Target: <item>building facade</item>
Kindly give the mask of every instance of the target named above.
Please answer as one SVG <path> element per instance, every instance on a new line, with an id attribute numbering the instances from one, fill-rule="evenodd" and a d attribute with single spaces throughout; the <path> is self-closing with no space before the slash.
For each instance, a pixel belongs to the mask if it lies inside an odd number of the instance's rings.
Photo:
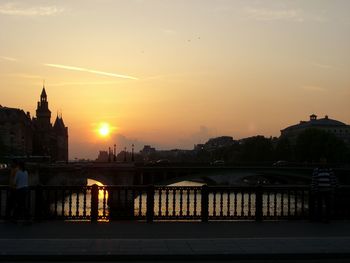
<path id="1" fill-rule="evenodd" d="M 65 125 L 62 116 L 57 115 L 56 119 L 53 125 L 51 123 L 51 112 L 49 109 L 45 87 L 43 87 L 39 102 L 37 104 L 36 116 L 31 119 L 29 112 L 26 115 L 23 110 L 12 108 L 0 107 L 0 127 L 1 143 L 8 155 L 23 155 L 28 156 L 32 155 L 39 156 L 45 156 L 50 157 L 52 161 L 68 161 L 68 129 Z"/>
<path id="2" fill-rule="evenodd" d="M 20 109 L 4 107 L 0 106 L 0 153 L 12 153 L 16 155 L 28 155 L 32 153 L 33 149 L 33 127 L 31 119 L 29 112 L 27 113 Z"/>
<path id="3" fill-rule="evenodd" d="M 350 126 L 340 121 L 329 118 L 327 115 L 323 118 L 317 118 L 317 115 L 313 114 L 310 117 L 309 121 L 302 121 L 298 124 L 290 126 L 282 130 L 281 131 L 281 138 L 288 138 L 291 143 L 295 145 L 298 135 L 307 129 L 313 128 L 322 130 L 333 134 L 343 141 L 348 145 L 350 145 Z"/>

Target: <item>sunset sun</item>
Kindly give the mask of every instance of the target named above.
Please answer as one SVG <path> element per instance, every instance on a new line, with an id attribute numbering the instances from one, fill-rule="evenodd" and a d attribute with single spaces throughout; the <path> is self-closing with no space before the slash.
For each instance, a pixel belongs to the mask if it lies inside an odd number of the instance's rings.
<path id="1" fill-rule="evenodd" d="M 99 127 L 98 128 L 98 133 L 101 137 L 105 137 L 109 136 L 111 132 L 111 128 L 109 124 L 107 123 L 100 123 Z"/>

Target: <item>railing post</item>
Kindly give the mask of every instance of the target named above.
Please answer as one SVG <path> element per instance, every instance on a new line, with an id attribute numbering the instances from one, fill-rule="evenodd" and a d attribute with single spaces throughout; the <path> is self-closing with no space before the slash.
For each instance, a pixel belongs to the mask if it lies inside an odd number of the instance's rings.
<path id="1" fill-rule="evenodd" d="M 41 220 L 43 216 L 43 189 L 42 185 L 37 185 L 35 188 L 35 207 L 34 216 L 35 220 L 40 221 L 42 221 Z"/>
<path id="2" fill-rule="evenodd" d="M 153 185 L 149 185 L 147 188 L 147 209 L 146 213 L 147 221 L 148 223 L 152 223 L 154 218 L 154 194 L 155 192 L 154 187 Z"/>
<path id="3" fill-rule="evenodd" d="M 5 205 L 6 209 L 5 212 L 5 216 L 7 219 L 11 219 L 12 215 L 15 212 L 13 211 L 15 204 L 15 189 L 9 186 L 6 189 L 6 201 Z M 1 198 L 1 191 L 0 193 L 0 200 Z M 1 203 L 1 199 L 0 201 Z"/>
<path id="4" fill-rule="evenodd" d="M 260 185 L 259 184 L 256 188 L 256 196 L 255 219 L 257 222 L 261 222 L 263 218 L 263 187 Z"/>
<path id="5" fill-rule="evenodd" d="M 207 185 L 203 185 L 201 189 L 201 216 L 202 222 L 208 222 L 209 211 L 208 210 L 209 192 L 208 187 Z"/>
<path id="6" fill-rule="evenodd" d="M 98 219 L 98 213 L 99 191 L 98 186 L 97 184 L 93 184 L 91 190 L 91 222 L 93 223 L 97 223 Z"/>
<path id="7" fill-rule="evenodd" d="M 309 220 L 312 221 L 316 220 L 316 203 L 315 196 L 314 191 L 313 193 L 311 186 L 309 189 L 309 198 L 308 202 L 309 212 Z"/>

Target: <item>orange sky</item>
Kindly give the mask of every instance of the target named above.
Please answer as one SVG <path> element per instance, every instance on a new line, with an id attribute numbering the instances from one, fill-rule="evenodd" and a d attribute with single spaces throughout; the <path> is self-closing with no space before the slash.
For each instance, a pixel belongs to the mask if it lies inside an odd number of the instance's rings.
<path id="1" fill-rule="evenodd" d="M 347 12 L 350 8 L 350 1 L 276 1 L 180 0 L 176 1 L 156 0 L 144 1 L 140 0 L 120 1 L 103 0 L 49 1 L 0 1 L 0 76 L 1 105 L 21 108 L 34 114 L 44 78 L 46 83 L 50 109 L 54 113 L 61 111 L 70 133 L 70 158 L 83 157 L 96 158 L 98 150 L 117 143 L 119 150 L 134 143 L 139 147 L 146 143 L 163 148 L 192 148 L 194 143 L 204 143 L 210 136 L 229 135 L 238 138 L 259 134 L 278 137 L 280 129 L 306 119 L 312 113 L 322 116 L 326 115 L 350 124 L 350 71 L 350 20 Z M 109 139 L 100 139 L 95 130 L 99 122 L 108 122 L 114 129 Z"/>

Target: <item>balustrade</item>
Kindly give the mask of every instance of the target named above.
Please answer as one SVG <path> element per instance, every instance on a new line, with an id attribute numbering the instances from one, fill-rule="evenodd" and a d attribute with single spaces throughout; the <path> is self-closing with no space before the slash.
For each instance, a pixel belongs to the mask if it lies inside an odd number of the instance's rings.
<path id="1" fill-rule="evenodd" d="M 38 186 L 29 188 L 28 203 L 28 208 L 32 217 L 37 220 L 88 220 L 95 222 L 102 220 L 145 220 L 149 222 L 163 220 L 189 220 L 206 222 L 210 221 L 231 220 L 254 220 L 259 221 L 266 220 L 309 219 L 313 210 L 314 203 L 308 186 L 259 186 L 255 187 L 247 186 L 236 187 L 226 186 L 205 186 L 200 187 L 180 186 L 94 186 Z M 332 217 L 339 219 L 350 219 L 350 209 L 348 205 L 350 201 L 350 186 L 340 186 L 334 196 Z M 12 191 L 8 186 L 0 186 L 0 220 L 9 217 Z"/>

